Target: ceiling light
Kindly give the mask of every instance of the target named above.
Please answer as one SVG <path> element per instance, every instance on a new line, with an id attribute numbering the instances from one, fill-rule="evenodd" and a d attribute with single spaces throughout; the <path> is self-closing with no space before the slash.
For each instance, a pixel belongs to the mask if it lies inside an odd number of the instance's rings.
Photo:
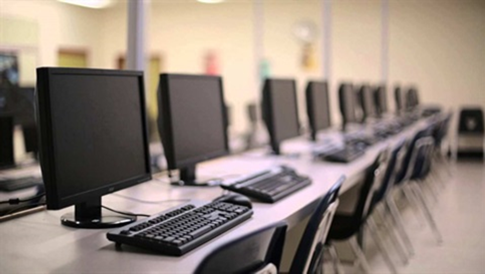
<path id="1" fill-rule="evenodd" d="M 201 3 L 212 4 L 221 3 L 225 1 L 223 0 L 196 0 Z"/>
<path id="2" fill-rule="evenodd" d="M 114 1 L 110 0 L 57 0 L 60 2 L 76 5 L 89 8 L 100 9 L 105 8 L 112 5 Z"/>

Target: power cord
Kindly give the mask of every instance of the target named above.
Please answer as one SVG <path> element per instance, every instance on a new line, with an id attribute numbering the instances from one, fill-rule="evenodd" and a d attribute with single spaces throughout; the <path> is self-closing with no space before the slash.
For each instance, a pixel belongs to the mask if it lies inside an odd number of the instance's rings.
<path id="1" fill-rule="evenodd" d="M 150 217 L 150 215 L 144 214 L 139 214 L 128 212 L 119 211 L 102 205 L 101 207 L 105 209 L 113 212 L 116 213 L 123 215 L 129 216 L 142 217 Z"/>
<path id="2" fill-rule="evenodd" d="M 170 200 L 152 201 L 148 201 L 142 200 L 135 198 L 118 194 L 115 194 L 117 193 L 111 195 L 127 199 L 133 201 L 148 204 L 158 204 L 174 202 L 187 202 L 191 200 L 189 199 L 176 199 Z"/>
<path id="3" fill-rule="evenodd" d="M 0 201 L 0 204 L 4 204 L 15 205 L 26 202 L 28 202 L 42 198 L 46 194 L 41 194 L 37 195 L 27 199 L 13 198 L 8 200 L 2 201 Z"/>

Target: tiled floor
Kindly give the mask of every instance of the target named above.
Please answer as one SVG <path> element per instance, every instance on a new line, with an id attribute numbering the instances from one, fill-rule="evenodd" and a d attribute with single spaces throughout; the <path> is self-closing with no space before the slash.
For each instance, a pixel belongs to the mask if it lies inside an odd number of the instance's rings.
<path id="1" fill-rule="evenodd" d="M 415 248 L 415 255 L 411 257 L 407 265 L 403 265 L 389 242 L 387 243 L 398 273 L 485 273 L 485 164 L 481 162 L 459 162 L 452 165 L 453 176 L 448 176 L 446 172 L 441 173 L 443 178 L 447 180 L 446 187 L 440 191 L 437 202 L 433 201 L 432 196 L 428 195 L 434 217 L 441 232 L 444 240 L 442 244 L 437 243 L 424 219 L 419 211 L 415 211 L 408 206 L 402 211 L 406 229 Z M 370 264 L 372 273 L 390 273 L 379 253 L 375 252 L 375 247 L 369 239 L 365 246 L 365 252 Z M 357 267 L 345 265 L 346 273 L 359 273 L 363 272 Z M 327 264 L 325 273 L 333 273 L 332 268 Z"/>

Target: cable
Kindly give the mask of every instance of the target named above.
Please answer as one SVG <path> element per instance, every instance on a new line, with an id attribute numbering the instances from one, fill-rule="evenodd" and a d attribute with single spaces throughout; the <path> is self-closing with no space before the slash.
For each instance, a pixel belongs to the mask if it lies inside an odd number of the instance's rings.
<path id="1" fill-rule="evenodd" d="M 170 200 L 152 201 L 148 201 L 142 200 L 135 198 L 118 194 L 112 194 L 113 196 L 117 196 L 123 198 L 137 202 L 149 204 L 158 204 L 174 202 L 187 202 L 191 200 L 189 199 L 176 199 Z"/>
<path id="2" fill-rule="evenodd" d="M 11 210 L 4 214 L 6 215 L 10 215 L 17 212 L 22 210 L 28 208 L 34 207 L 41 206 L 45 205 L 45 202 L 39 202 L 37 203 L 25 205 L 18 207 L 15 208 Z"/>
<path id="3" fill-rule="evenodd" d="M 143 217 L 150 217 L 150 215 L 144 214 L 138 214 L 127 212 L 126 212 L 115 210 L 106 206 L 104 206 L 102 205 L 101 207 L 108 210 L 113 212 L 116 213 L 128 216 Z"/>
<path id="4" fill-rule="evenodd" d="M 15 205 L 22 203 L 27 202 L 41 198 L 46 195 L 44 194 L 40 194 L 35 196 L 34 196 L 30 198 L 22 200 L 19 198 L 14 198 L 4 201 L 0 201 L 0 204 L 4 204 Z"/>

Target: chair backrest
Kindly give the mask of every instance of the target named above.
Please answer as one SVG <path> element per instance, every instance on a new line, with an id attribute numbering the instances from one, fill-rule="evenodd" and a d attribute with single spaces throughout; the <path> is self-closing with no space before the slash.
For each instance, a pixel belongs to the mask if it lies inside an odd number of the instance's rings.
<path id="1" fill-rule="evenodd" d="M 337 207 L 338 205 L 338 195 L 341 185 L 345 181 L 345 177 L 341 176 L 338 180 L 331 188 L 324 197 L 320 200 L 319 204 L 310 218 L 297 249 L 289 273 L 295 274 L 306 273 L 316 273 L 321 266 L 323 255 L 323 249 L 327 235 Z"/>
<path id="2" fill-rule="evenodd" d="M 408 145 L 402 164 L 398 169 L 399 169 L 396 179 L 396 184 L 400 184 L 410 179 L 413 173 L 414 167 L 414 161 L 412 161 L 412 156 L 416 143 L 420 138 L 430 136 L 432 135 L 433 125 L 430 125 L 424 129 L 417 132 L 415 136 L 411 140 Z"/>
<path id="3" fill-rule="evenodd" d="M 418 139 L 415 146 L 413 150 L 413 154 L 410 166 L 412 167 L 411 179 L 415 180 L 418 179 L 422 179 L 426 177 L 429 172 L 431 168 L 432 156 L 433 149 L 435 144 L 434 139 L 430 136 L 425 136 Z"/>
<path id="4" fill-rule="evenodd" d="M 441 146 L 442 141 L 446 136 L 448 132 L 451 119 L 452 115 L 452 112 L 449 112 L 441 122 L 437 128 L 436 132 L 433 135 L 435 142 L 435 146 L 439 147 L 440 146 Z"/>
<path id="5" fill-rule="evenodd" d="M 361 209 L 358 202 L 356 212 L 360 212 L 360 218 L 362 223 L 368 217 L 372 210 L 372 200 L 374 195 L 383 179 L 387 168 L 389 155 L 389 149 L 385 149 L 380 152 L 373 164 L 366 170 L 366 174 L 363 189 L 366 188 L 366 184 L 368 184 L 367 194 L 364 196 L 362 190 L 359 199 L 365 200 Z"/>
<path id="6" fill-rule="evenodd" d="M 473 133 L 484 134 L 484 123 L 483 110 L 480 108 L 467 108 L 460 111 L 458 129 L 459 133 Z"/>
<path id="7" fill-rule="evenodd" d="M 223 273 L 274 273 L 279 267 L 281 259 L 287 225 L 282 221 L 277 223 L 250 233 L 225 244 L 219 247 L 212 252 L 200 263 L 195 272 L 196 274 Z"/>
<path id="8" fill-rule="evenodd" d="M 406 142 L 405 138 L 398 142 L 394 148 L 390 153 L 385 172 L 383 173 L 383 177 L 379 185 L 379 181 L 375 182 L 379 186 L 373 195 L 371 205 L 371 212 L 375 206 L 384 198 L 393 186 L 395 182 L 396 173 L 396 167 L 400 166 L 404 157 L 404 149 Z M 384 167 L 384 164 L 378 168 L 380 169 Z"/>

